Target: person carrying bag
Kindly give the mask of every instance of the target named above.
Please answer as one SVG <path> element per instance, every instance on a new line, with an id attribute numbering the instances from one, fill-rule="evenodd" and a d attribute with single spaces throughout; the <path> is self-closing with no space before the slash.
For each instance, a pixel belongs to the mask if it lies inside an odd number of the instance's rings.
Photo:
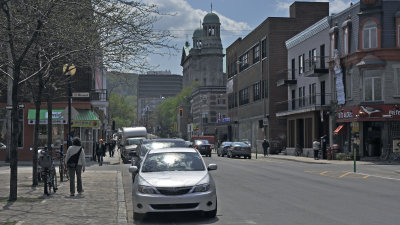
<path id="1" fill-rule="evenodd" d="M 70 187 L 70 196 L 74 196 L 75 194 L 75 175 L 76 173 L 77 181 L 77 190 L 79 194 L 83 193 L 81 173 L 85 171 L 85 154 L 82 147 L 81 146 L 81 142 L 79 138 L 75 137 L 72 142 L 72 146 L 69 147 L 66 154 L 65 161 L 67 165 L 69 173 Z"/>

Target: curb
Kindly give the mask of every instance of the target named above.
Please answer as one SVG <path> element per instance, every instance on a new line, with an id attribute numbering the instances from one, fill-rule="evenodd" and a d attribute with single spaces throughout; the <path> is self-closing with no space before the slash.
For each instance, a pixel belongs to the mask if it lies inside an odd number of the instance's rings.
<path id="1" fill-rule="evenodd" d="M 123 185 L 121 172 L 119 170 L 117 173 L 117 181 L 118 197 L 117 195 L 118 201 L 118 207 L 117 220 L 118 224 L 124 225 L 128 224 L 127 221 L 127 214 L 126 203 L 124 194 L 124 190 Z"/>

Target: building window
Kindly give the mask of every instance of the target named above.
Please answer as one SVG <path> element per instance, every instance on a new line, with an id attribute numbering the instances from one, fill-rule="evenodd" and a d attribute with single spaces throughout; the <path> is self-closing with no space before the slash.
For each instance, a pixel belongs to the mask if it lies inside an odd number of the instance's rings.
<path id="1" fill-rule="evenodd" d="M 309 104 L 311 105 L 315 105 L 316 103 L 316 83 L 312 83 L 314 84 L 310 84 L 309 87 Z"/>
<path id="2" fill-rule="evenodd" d="M 343 37 L 344 35 L 343 40 L 344 40 L 343 45 L 343 52 L 345 55 L 349 53 L 349 44 L 350 40 L 349 31 L 349 27 L 345 27 L 343 31 L 344 32 Z"/>
<path id="3" fill-rule="evenodd" d="M 334 58 L 334 55 L 336 47 L 336 36 L 334 33 L 330 35 L 330 52 L 331 58 Z"/>
<path id="4" fill-rule="evenodd" d="M 295 77 L 295 58 L 293 58 L 291 62 L 291 76 L 292 80 L 293 80 L 297 79 Z"/>
<path id="5" fill-rule="evenodd" d="M 306 102 L 305 97 L 305 87 L 300 87 L 299 90 L 299 104 L 298 104 L 300 108 L 305 106 Z"/>
<path id="6" fill-rule="evenodd" d="M 397 86 L 397 95 L 400 95 L 400 68 L 396 68 L 395 70 L 395 74 Z"/>
<path id="7" fill-rule="evenodd" d="M 266 80 L 263 80 L 261 86 L 261 97 L 263 98 L 267 98 L 268 96 L 268 88 Z"/>
<path id="8" fill-rule="evenodd" d="M 400 47 L 400 22 L 398 22 L 397 31 L 397 35 L 398 47 Z M 400 19 L 397 20 L 400 21 Z"/>
<path id="9" fill-rule="evenodd" d="M 260 57 L 260 47 L 261 46 L 257 45 L 253 48 L 253 64 L 259 61 Z"/>
<path id="10" fill-rule="evenodd" d="M 352 75 L 349 69 L 346 74 L 345 87 L 346 94 L 346 98 L 351 99 L 352 97 Z"/>
<path id="11" fill-rule="evenodd" d="M 299 74 L 302 74 L 304 71 L 304 55 L 305 54 L 299 56 Z"/>
<path id="12" fill-rule="evenodd" d="M 253 84 L 253 101 L 256 101 L 261 99 L 261 82 L 257 82 L 256 84 Z"/>
<path id="13" fill-rule="evenodd" d="M 367 101 L 381 101 L 382 99 L 382 86 L 381 77 L 378 70 L 366 70 L 365 69 L 363 78 L 364 78 L 363 86 L 364 92 L 364 100 Z"/>
<path id="14" fill-rule="evenodd" d="M 363 37 L 362 35 L 363 41 L 363 49 L 377 48 L 377 25 L 374 21 L 370 20 L 364 24 L 362 32 L 363 32 Z"/>
<path id="15" fill-rule="evenodd" d="M 0 109 L 0 126 L 1 130 L 0 131 L 0 142 L 4 143 L 2 144 L 7 144 L 7 134 L 8 136 L 7 129 L 7 110 L 3 108 L 4 109 Z M 21 148 L 23 147 L 23 136 L 24 132 L 23 127 L 24 129 L 23 118 L 23 109 L 19 109 L 19 115 L 18 130 L 20 131 L 18 134 L 18 147 Z"/>
<path id="16" fill-rule="evenodd" d="M 244 54 L 239 58 L 240 62 L 240 69 L 239 67 L 240 72 L 247 68 L 248 66 L 248 52 L 247 52 Z"/>
<path id="17" fill-rule="evenodd" d="M 249 97 L 248 88 L 245 88 L 239 91 L 239 105 L 241 105 L 248 104 L 249 102 Z"/>
<path id="18" fill-rule="evenodd" d="M 262 44 L 261 42 L 262 48 L 262 58 L 264 58 L 268 55 L 267 54 L 266 39 L 262 40 Z"/>

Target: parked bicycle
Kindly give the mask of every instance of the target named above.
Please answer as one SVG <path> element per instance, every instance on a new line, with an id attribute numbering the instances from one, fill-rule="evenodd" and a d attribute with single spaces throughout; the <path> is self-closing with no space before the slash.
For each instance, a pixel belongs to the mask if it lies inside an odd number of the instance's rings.
<path id="1" fill-rule="evenodd" d="M 63 182 L 65 177 L 65 179 L 67 182 L 69 179 L 68 169 L 65 162 L 65 155 L 63 151 L 61 150 L 57 151 L 56 150 L 57 157 L 59 160 L 59 166 L 60 182 Z"/>
<path id="2" fill-rule="evenodd" d="M 42 150 L 41 149 L 38 161 L 41 168 L 41 179 L 43 180 L 44 186 L 44 194 L 49 195 L 53 189 L 54 194 L 57 190 L 57 177 L 56 170 L 53 163 L 53 159 L 50 151 L 46 148 Z"/>

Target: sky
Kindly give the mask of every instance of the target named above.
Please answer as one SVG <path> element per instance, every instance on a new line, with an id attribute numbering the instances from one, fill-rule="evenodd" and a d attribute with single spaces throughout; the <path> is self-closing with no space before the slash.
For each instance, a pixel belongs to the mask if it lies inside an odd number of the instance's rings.
<path id="1" fill-rule="evenodd" d="M 147 58 L 148 62 L 151 66 L 155 67 L 157 71 L 171 71 L 172 74 L 178 74 L 182 75 L 182 68 L 180 64 L 182 49 L 187 40 L 192 46 L 192 39 L 193 31 L 200 27 L 200 22 L 207 13 L 211 12 L 211 4 L 212 6 L 212 11 L 219 16 L 221 24 L 221 37 L 223 48 L 227 48 L 231 44 L 240 37 L 244 37 L 269 17 L 289 17 L 289 6 L 295 1 L 291 0 L 198 0 L 143 0 L 144 2 L 158 4 L 159 11 L 164 14 L 169 14 L 163 17 L 154 25 L 155 29 L 169 30 L 174 37 L 172 43 L 178 47 L 178 51 L 171 52 L 172 56 L 163 56 L 151 55 Z M 339 12 L 349 7 L 351 2 L 356 3 L 356 0 L 300 0 L 307 1 L 330 2 L 330 14 Z"/>

